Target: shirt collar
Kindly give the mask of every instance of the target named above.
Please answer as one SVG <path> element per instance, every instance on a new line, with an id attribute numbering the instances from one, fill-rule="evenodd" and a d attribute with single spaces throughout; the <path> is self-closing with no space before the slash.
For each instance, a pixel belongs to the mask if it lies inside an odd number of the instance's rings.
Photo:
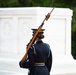
<path id="1" fill-rule="evenodd" d="M 38 41 L 35 43 L 42 43 L 42 41 Z"/>

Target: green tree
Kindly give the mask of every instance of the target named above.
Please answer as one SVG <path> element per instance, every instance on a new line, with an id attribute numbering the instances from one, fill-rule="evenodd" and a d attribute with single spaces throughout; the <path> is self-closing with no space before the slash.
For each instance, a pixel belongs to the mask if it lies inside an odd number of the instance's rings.
<path id="1" fill-rule="evenodd" d="M 26 7 L 29 6 L 27 7 L 34 6 L 32 4 L 32 0 L 18 0 L 20 6 L 22 7 Z"/>
<path id="2" fill-rule="evenodd" d="M 54 0 L 54 5 L 57 7 L 62 7 L 67 8 L 70 7 L 68 8 L 75 7 L 76 5 L 76 0 Z"/>
<path id="3" fill-rule="evenodd" d="M 8 0 L 2 1 L 4 0 L 0 0 L 0 7 L 8 7 Z"/>
<path id="4" fill-rule="evenodd" d="M 18 0 L 0 0 L 0 7 L 15 7 L 19 6 L 19 4 Z"/>
<path id="5" fill-rule="evenodd" d="M 73 14 L 72 26 L 72 55 L 75 60 L 76 58 L 76 8 L 73 8 L 74 12 L 73 11 L 74 16 Z"/>
<path id="6" fill-rule="evenodd" d="M 18 7 L 19 5 L 19 4 L 18 0 L 8 0 L 7 5 L 8 3 L 8 7 Z"/>
<path id="7" fill-rule="evenodd" d="M 45 7 L 49 6 L 48 7 L 52 5 L 51 2 L 52 4 L 52 0 L 18 0 L 20 4 L 20 6 L 25 7 L 23 6 L 30 7 L 30 6 L 33 7 L 31 6 L 35 7 L 33 6 L 40 7 L 40 6 L 43 7 L 47 6 Z"/>
<path id="8" fill-rule="evenodd" d="M 42 7 L 49 7 L 54 5 L 54 7 L 75 7 L 76 5 L 76 0 L 0 0 L 0 7 L 36 7 L 34 6 L 39 7 L 37 6 Z"/>

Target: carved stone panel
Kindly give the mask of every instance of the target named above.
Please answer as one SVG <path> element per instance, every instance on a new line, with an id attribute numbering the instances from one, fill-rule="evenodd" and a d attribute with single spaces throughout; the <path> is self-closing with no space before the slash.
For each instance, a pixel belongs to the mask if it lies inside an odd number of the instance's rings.
<path id="1" fill-rule="evenodd" d="M 65 37 L 66 32 L 65 29 L 65 19 L 51 19 L 47 22 L 48 23 L 44 25 L 45 30 L 46 28 L 45 33 L 45 37 L 44 42 L 45 40 L 48 44 L 49 43 L 50 46 L 52 50 L 52 52 L 56 59 L 56 56 L 61 56 L 65 55 L 66 42 Z"/>
<path id="2" fill-rule="evenodd" d="M 23 18 L 18 18 L 18 26 L 19 24 L 18 31 L 18 51 L 19 53 L 23 53 L 24 52 L 25 54 L 26 49 L 26 45 L 27 45 L 31 38 L 31 24 L 30 20 L 32 20 L 25 17 L 21 17 Z"/>
<path id="3" fill-rule="evenodd" d="M 0 30 L 1 28 L 0 35 L 0 42 L 1 40 L 0 47 L 0 51 L 3 53 L 12 53 L 13 52 L 14 53 L 18 51 L 16 51 L 17 47 L 16 49 L 17 43 L 17 39 L 16 36 L 17 36 L 16 32 L 17 34 L 16 29 L 15 23 L 13 23 L 13 18 L 8 18 L 10 17 L 6 18 L 2 18 L 0 21 Z"/>

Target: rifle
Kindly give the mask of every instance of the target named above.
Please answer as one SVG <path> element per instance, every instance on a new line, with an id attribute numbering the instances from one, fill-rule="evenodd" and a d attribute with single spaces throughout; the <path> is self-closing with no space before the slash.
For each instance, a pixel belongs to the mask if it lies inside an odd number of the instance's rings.
<path id="1" fill-rule="evenodd" d="M 28 53 L 28 51 L 31 45 L 34 44 L 35 41 L 38 34 L 42 28 L 44 24 L 45 19 L 47 21 L 49 19 L 50 15 L 54 9 L 55 8 L 53 8 L 50 13 L 47 14 L 45 18 L 41 24 L 38 28 L 36 32 L 28 44 L 26 48 L 26 52 L 23 57 L 22 60 L 22 61 L 26 60 Z"/>

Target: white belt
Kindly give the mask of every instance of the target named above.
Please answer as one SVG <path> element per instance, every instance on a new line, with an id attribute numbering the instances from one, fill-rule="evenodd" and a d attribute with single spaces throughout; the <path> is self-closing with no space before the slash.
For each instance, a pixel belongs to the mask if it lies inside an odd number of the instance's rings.
<path id="1" fill-rule="evenodd" d="M 34 67 L 35 66 L 45 66 L 45 63 L 35 63 Z"/>

